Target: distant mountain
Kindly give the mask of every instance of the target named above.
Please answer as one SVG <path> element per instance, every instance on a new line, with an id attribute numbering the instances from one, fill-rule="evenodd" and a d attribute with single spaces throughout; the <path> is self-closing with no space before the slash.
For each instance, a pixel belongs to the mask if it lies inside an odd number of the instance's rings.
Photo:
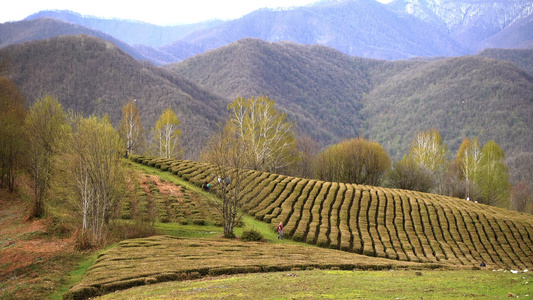
<path id="1" fill-rule="evenodd" d="M 111 42 L 134 58 L 140 60 L 147 59 L 141 53 L 129 45 L 111 36 L 98 31 L 74 24 L 68 23 L 62 21 L 49 18 L 43 18 L 34 20 L 0 23 L 0 48 L 10 45 L 23 43 L 29 41 L 40 40 L 58 36 L 75 35 L 83 34 L 96 37 Z"/>
<path id="2" fill-rule="evenodd" d="M 483 42 L 479 47 L 480 49 L 491 48 L 533 48 L 533 15 L 531 15 L 526 18 L 517 21 L 506 27 L 501 31 L 486 39 Z"/>
<path id="3" fill-rule="evenodd" d="M 353 0 L 349 1 L 318 2 L 314 5 L 286 10 L 276 11 L 265 9 L 253 12 L 239 19 L 226 22 L 215 27 L 190 33 L 179 41 L 200 45 L 206 50 L 219 47 L 242 38 L 251 37 L 259 38 L 268 41 L 290 41 L 302 44 L 315 44 L 324 45 L 341 51 L 347 54 L 365 57 L 389 59 L 398 59 L 416 56 L 447 56 L 463 54 L 467 51 L 438 28 L 407 14 L 394 12 L 375 0 Z M 179 56 L 179 49 L 174 49 L 173 55 Z"/>
<path id="4" fill-rule="evenodd" d="M 523 22 L 526 18 L 527 28 L 531 29 L 531 17 L 533 13 L 533 0 L 486 0 L 482 1 L 470 0 L 395 0 L 387 5 L 392 9 L 410 14 L 420 19 L 445 29 L 449 32 L 451 37 L 462 45 L 474 51 L 490 47 L 514 48 L 523 47 L 524 43 L 533 40 L 531 30 L 520 30 L 521 32 L 511 39 L 505 34 L 499 39 L 492 39 L 494 35 L 505 32 L 507 28 Z"/>
<path id="5" fill-rule="evenodd" d="M 159 65 L 178 61 L 228 44 L 243 38 L 258 38 L 270 42 L 289 41 L 301 44 L 311 44 L 327 46 L 352 56 L 392 60 L 422 57 L 458 56 L 475 53 L 486 48 L 533 48 L 533 0 L 396 0 L 388 4 L 383 4 L 373 0 L 323 0 L 306 6 L 280 10 L 260 9 L 238 19 L 224 22 L 216 21 L 188 25 L 164 27 L 133 21 L 100 19 L 66 11 L 46 11 L 31 15 L 29 19 L 48 17 L 107 33 L 129 44 L 147 60 Z"/>
<path id="6" fill-rule="evenodd" d="M 215 127 L 217 122 L 223 119 L 226 113 L 227 100 L 204 90 L 194 83 L 174 73 L 134 59 L 109 42 L 85 35 L 59 37 L 13 45 L 0 49 L 0 56 L 7 55 L 11 65 L 10 69 L 11 77 L 27 98 L 29 103 L 48 94 L 58 98 L 65 109 L 71 109 L 88 115 L 93 114 L 101 115 L 108 114 L 115 125 L 120 122 L 122 105 L 130 100 L 135 100 L 140 111 L 142 124 L 149 134 L 157 119 L 166 108 L 170 107 L 175 110 L 182 123 L 182 141 L 186 157 L 191 158 L 197 157 L 199 151 Z"/>
<path id="7" fill-rule="evenodd" d="M 115 19 L 106 19 L 90 16 L 84 16 L 75 12 L 64 10 L 49 10 L 39 12 L 29 16 L 25 20 L 32 20 L 40 18 L 51 18 L 60 20 L 97 30 L 110 35 L 131 45 L 143 45 L 152 47 L 156 47 L 165 45 L 180 39 L 187 34 L 196 30 L 208 28 L 215 26 L 223 22 L 219 20 L 215 20 L 192 24 L 187 24 L 171 26 L 159 26 L 138 21 Z M 176 23 L 180 22 L 177 18 Z"/>

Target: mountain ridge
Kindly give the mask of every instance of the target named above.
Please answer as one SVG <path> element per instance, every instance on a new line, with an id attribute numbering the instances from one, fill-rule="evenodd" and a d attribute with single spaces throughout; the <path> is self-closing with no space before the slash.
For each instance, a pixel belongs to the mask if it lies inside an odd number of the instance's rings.
<path id="1" fill-rule="evenodd" d="M 374 0 L 347 0 L 343 1 L 320 1 L 306 6 L 280 10 L 262 9 L 254 11 L 237 19 L 223 22 L 206 22 L 178 28 L 146 25 L 134 33 L 134 28 L 141 25 L 129 21 L 84 19 L 78 14 L 70 12 L 39 12 L 27 18 L 47 16 L 57 18 L 83 26 L 90 26 L 127 42 L 147 59 L 159 65 L 179 61 L 244 38 L 258 38 L 268 41 L 290 41 L 302 44 L 319 44 L 339 50 L 349 55 L 390 60 L 404 59 L 416 57 L 457 56 L 473 54 L 486 48 L 532 48 L 533 42 L 533 0 L 520 0 L 509 6 L 505 0 L 476 2 L 461 0 L 436 1 L 432 0 L 397 0 L 385 5 Z M 163 37 L 174 36 L 164 41 L 168 44 L 161 45 Z M 122 35 L 116 28 L 125 28 Z M 151 38 L 158 39 L 158 43 L 150 42 Z"/>

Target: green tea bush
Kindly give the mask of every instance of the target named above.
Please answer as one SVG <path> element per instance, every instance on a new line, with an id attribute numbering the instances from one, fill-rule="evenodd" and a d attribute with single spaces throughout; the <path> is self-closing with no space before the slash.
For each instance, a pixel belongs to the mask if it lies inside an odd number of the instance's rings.
<path id="1" fill-rule="evenodd" d="M 193 224 L 195 225 L 199 225 L 203 226 L 206 225 L 206 220 L 204 219 L 196 218 L 198 219 L 193 219 Z"/>
<path id="2" fill-rule="evenodd" d="M 258 231 L 254 229 L 249 229 L 251 230 L 244 230 L 241 237 L 241 240 L 248 241 L 259 241 L 263 240 L 263 238 L 262 234 Z"/>

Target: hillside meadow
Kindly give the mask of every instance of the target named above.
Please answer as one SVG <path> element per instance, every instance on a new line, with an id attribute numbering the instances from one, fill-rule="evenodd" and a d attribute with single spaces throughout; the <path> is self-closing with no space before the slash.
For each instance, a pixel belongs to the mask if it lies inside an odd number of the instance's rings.
<path id="1" fill-rule="evenodd" d="M 112 248 L 100 253 L 81 281 L 70 288 L 63 299 L 84 299 L 127 289 L 131 290 L 113 294 L 112 299 L 135 299 L 176 297 L 187 299 L 196 297 L 237 298 L 249 299 L 256 293 L 264 298 L 288 298 L 328 296 L 343 299 L 358 297 L 365 298 L 381 290 L 380 297 L 421 295 L 426 298 L 450 296 L 464 298 L 506 294 L 505 288 L 518 295 L 527 295 L 530 275 L 524 270 L 533 268 L 532 219 L 527 215 L 438 195 L 327 182 L 320 182 L 249 170 L 246 180 L 245 197 L 249 197 L 247 213 L 267 225 L 268 239 L 275 239 L 273 228 L 280 220 L 284 221 L 286 233 L 294 241 L 254 242 L 222 239 L 208 234 L 206 238 L 163 235 L 122 241 Z M 170 231 L 178 217 L 182 223 L 209 229 L 212 223 L 207 192 L 195 193 L 205 181 L 216 184 L 210 165 L 188 161 L 137 156 L 129 156 L 145 170 L 154 169 L 166 179 L 144 174 L 134 194 L 147 198 L 160 227 Z M 122 218 L 127 220 L 126 207 L 134 214 L 143 213 L 135 198 L 121 200 Z M 171 209 L 183 204 L 192 197 L 191 206 L 174 215 Z M 272 294 L 272 285 L 260 282 L 268 278 L 281 281 Z M 173 177 L 182 182 L 177 190 L 171 191 Z M 487 263 L 487 270 L 480 270 L 479 264 L 482 259 Z M 248 286 L 251 294 L 243 294 L 240 285 Z M 370 289 L 365 281 L 379 283 Z M 176 202 L 168 201 L 172 195 L 181 200 Z M 520 270 L 520 274 L 509 273 L 509 269 Z M 200 216 L 204 216 L 204 222 L 195 222 Z M 186 192 L 192 196 L 183 197 Z"/>
<path id="2" fill-rule="evenodd" d="M 271 224 L 272 228 L 283 222 L 285 235 L 295 240 L 323 247 L 393 260 L 451 265 L 478 266 L 481 261 L 498 268 L 530 268 L 533 264 L 533 220 L 529 214 L 519 213 L 462 199 L 426 193 L 351 184 L 319 181 L 249 170 L 241 185 L 245 186 L 241 193 L 244 203 L 244 211 L 258 220 Z M 216 175 L 210 165 L 188 161 L 137 156 L 132 156 L 132 160 L 172 173 L 200 187 L 206 181 L 216 186 Z"/>

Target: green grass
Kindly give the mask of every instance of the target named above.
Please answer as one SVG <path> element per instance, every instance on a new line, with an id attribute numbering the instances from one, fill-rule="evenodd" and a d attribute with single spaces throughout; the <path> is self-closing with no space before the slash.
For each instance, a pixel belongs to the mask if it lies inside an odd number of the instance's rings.
<path id="1" fill-rule="evenodd" d="M 88 255 L 84 258 L 80 259 L 80 261 L 76 269 L 72 270 L 69 275 L 67 280 L 52 294 L 49 296 L 51 300 L 57 299 L 58 300 L 62 299 L 62 295 L 67 292 L 70 287 L 71 286 L 81 281 L 84 275 L 91 266 L 93 265 L 97 258 L 97 252 L 92 254 Z"/>
<path id="2" fill-rule="evenodd" d="M 134 288 L 104 296 L 97 299 L 246 299 L 434 299 L 507 299 L 510 292 L 521 298 L 533 297 L 533 275 L 529 273 L 513 274 L 509 272 L 475 271 L 423 271 L 419 273 L 407 270 L 373 271 L 314 270 L 251 274 L 215 277 L 200 280 L 177 282 L 169 282 Z"/>
<path id="3" fill-rule="evenodd" d="M 214 237 L 223 234 L 223 228 L 221 227 L 210 225 L 193 225 L 195 224 L 182 225 L 178 223 L 163 223 L 157 222 L 154 227 L 162 234 L 174 236 L 178 237 L 195 238 L 205 238 Z"/>

